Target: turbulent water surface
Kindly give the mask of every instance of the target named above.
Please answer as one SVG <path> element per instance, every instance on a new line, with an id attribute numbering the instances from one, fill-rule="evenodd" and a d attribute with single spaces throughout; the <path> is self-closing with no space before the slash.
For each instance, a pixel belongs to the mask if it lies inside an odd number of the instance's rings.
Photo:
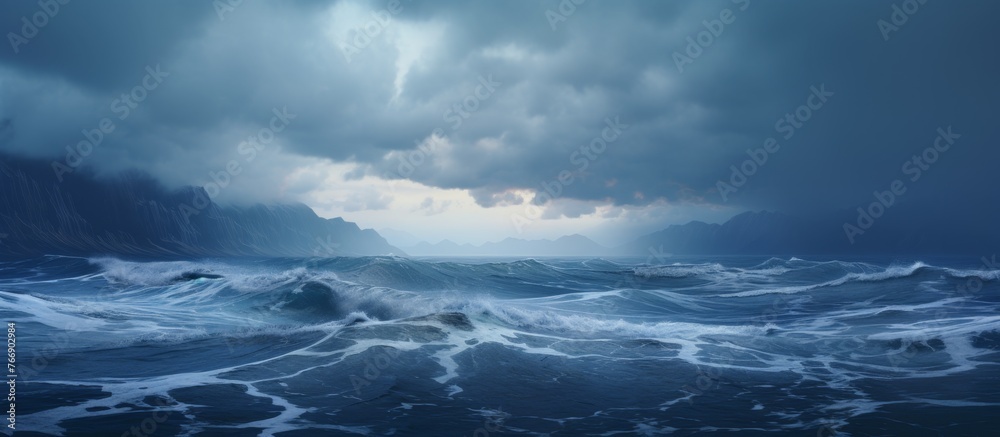
<path id="1" fill-rule="evenodd" d="M 670 259 L 652 263 L 625 259 L 419 260 L 390 257 L 259 260 L 139 261 L 51 257 L 0 264 L 0 310 L 7 322 L 15 322 L 18 360 L 17 429 L 49 435 L 265 435 L 288 436 L 357 435 L 684 435 L 710 431 L 745 434 L 850 435 L 988 435 L 1000 424 L 1000 281 L 989 260 L 867 260 L 863 262 L 750 258 Z"/>

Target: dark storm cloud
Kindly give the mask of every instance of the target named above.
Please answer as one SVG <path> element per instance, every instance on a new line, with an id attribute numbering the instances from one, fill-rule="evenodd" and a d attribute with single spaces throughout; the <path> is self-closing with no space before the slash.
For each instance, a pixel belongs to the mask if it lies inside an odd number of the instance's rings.
<path id="1" fill-rule="evenodd" d="M 35 76 L 55 76 L 86 88 L 109 91 L 134 79 L 133 73 L 170 55 L 177 46 L 187 40 L 196 40 L 204 35 L 204 31 L 214 16 L 199 2 L 133 2 L 119 1 L 96 4 L 63 0 L 5 2 L 0 25 L 9 46 L 0 51 L 0 63 L 16 65 L 23 74 Z"/>
<path id="2" fill-rule="evenodd" d="M 639 205 L 659 201 L 797 210 L 854 209 L 900 176 L 903 163 L 932 143 L 938 127 L 952 126 L 962 137 L 900 201 L 955 209 L 991 199 L 998 149 L 994 107 L 998 97 L 995 18 L 1000 8 L 995 2 L 891 1 L 810 2 L 745 0 L 704 2 L 585 2 L 569 10 L 568 2 L 401 2 L 396 12 L 388 12 L 390 3 L 243 3 L 220 19 L 210 3 L 69 2 L 26 44 L 0 50 L 0 147 L 7 151 L 56 158 L 104 117 L 113 117 L 112 101 L 142 82 L 146 66 L 159 66 L 171 75 L 116 129 L 85 164 L 104 172 L 138 166 L 170 184 L 201 184 L 239 154 L 236 146 L 268 123 L 274 108 L 285 108 L 296 116 L 270 153 L 245 182 L 265 194 L 307 156 L 358 162 L 369 175 L 412 179 L 431 186 L 468 189 L 482 206 L 522 202 L 510 189 L 547 190 L 555 198 Z M 716 187 L 772 136 L 781 148 L 723 200 Z M 814 86 L 834 93 L 789 139 L 774 124 L 807 102 Z M 1 24 L 5 32 L 21 33 L 22 19 L 40 10 L 36 2 L 4 3 Z M 727 11 L 730 22 L 679 69 L 676 54 L 690 56 L 689 46 Z M 343 48 L 374 15 L 391 18 L 349 57 Z M 920 5 L 885 41 L 877 21 L 892 22 L 893 6 Z M 546 216 L 591 213 L 593 205 L 554 206 Z M 617 118 L 621 127 L 614 141 L 606 141 L 608 122 Z"/>

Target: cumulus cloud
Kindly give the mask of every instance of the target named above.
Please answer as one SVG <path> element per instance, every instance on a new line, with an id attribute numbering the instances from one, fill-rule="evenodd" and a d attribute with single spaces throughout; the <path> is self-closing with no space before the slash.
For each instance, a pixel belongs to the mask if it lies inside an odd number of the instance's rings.
<path id="1" fill-rule="evenodd" d="M 27 44 L 0 50 L 0 151 L 60 160 L 106 117 L 116 124 L 82 165 L 102 174 L 138 167 L 170 186 L 207 184 L 234 159 L 243 170 L 219 196 L 224 200 L 304 200 L 321 207 L 348 211 L 388 208 L 397 198 L 391 184 L 326 199 L 319 195 L 346 181 L 403 181 L 433 190 L 465 190 L 481 208 L 514 208 L 548 190 L 545 218 L 590 216 L 625 218 L 622 208 L 697 206 L 707 216 L 728 208 L 822 209 L 854 207 L 899 174 L 899 165 L 934 140 L 936 127 L 952 125 L 966 137 L 928 176 L 938 182 L 913 189 L 906 202 L 955 208 L 984 199 L 983 179 L 1000 156 L 992 109 L 1000 94 L 997 57 L 988 55 L 1000 29 L 990 23 L 1000 6 L 991 2 L 957 5 L 927 3 L 886 41 L 876 22 L 892 14 L 892 1 L 806 2 L 719 1 L 693 2 L 586 2 L 554 25 L 545 12 L 558 9 L 560 2 L 403 2 L 393 11 L 385 1 L 244 2 L 220 18 L 210 3 L 142 3 L 121 1 L 64 5 Z M 738 189 L 724 199 L 716 188 L 772 137 L 781 145 Z M 826 86 L 834 95 L 788 138 L 775 124 L 807 102 L 813 86 Z M 268 127 L 276 109 L 296 116 L 249 163 L 239 147 Z M 148 66 L 170 74 L 121 119 L 114 102 L 143 85 Z M 22 18 L 39 10 L 33 2 L 5 2 L 0 8 L 0 29 L 21 33 Z M 735 18 L 692 58 L 688 47 L 728 9 Z M 335 182 L 317 172 L 316 162 L 340 164 Z M 447 209 L 447 201 L 431 201 L 425 212 Z M 680 67 L 675 53 L 691 57 Z"/>

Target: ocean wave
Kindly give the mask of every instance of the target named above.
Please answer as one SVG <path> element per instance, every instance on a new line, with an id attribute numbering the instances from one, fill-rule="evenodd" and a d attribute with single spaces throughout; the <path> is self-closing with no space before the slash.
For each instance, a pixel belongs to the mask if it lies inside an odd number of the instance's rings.
<path id="1" fill-rule="evenodd" d="M 675 340 L 681 339 L 688 340 L 707 335 L 765 335 L 777 326 L 771 324 L 765 325 L 729 325 L 667 321 L 653 322 L 636 322 L 588 315 L 572 314 L 563 314 L 552 311 L 530 309 L 494 301 L 480 301 L 472 308 L 466 308 L 464 311 L 494 319 L 502 324 L 532 332 L 544 332 L 591 336 L 604 336 L 616 338 L 645 338 Z"/>
<path id="2" fill-rule="evenodd" d="M 977 278 L 984 281 L 996 281 L 1000 280 L 1000 270 L 988 269 L 958 269 L 944 268 L 945 272 L 951 276 L 957 278 Z"/>
<path id="3" fill-rule="evenodd" d="M 868 273 L 849 273 L 837 279 L 820 283 L 796 286 L 790 286 L 762 289 L 757 289 L 734 293 L 718 295 L 716 297 L 752 297 L 771 294 L 792 294 L 824 288 L 842 285 L 853 282 L 878 282 L 909 277 L 919 272 L 931 268 L 927 264 L 918 261 L 906 266 L 890 266 L 880 271 Z"/>
<path id="4" fill-rule="evenodd" d="M 713 398 L 733 399 L 731 423 L 757 414 L 786 433 L 805 431 L 831 417 L 876 414 L 890 402 L 996 406 L 989 384 L 1000 345 L 998 282 L 985 283 L 976 296 L 954 293 L 953 284 L 972 277 L 993 278 L 994 271 L 950 269 L 919 263 L 882 265 L 858 262 L 726 257 L 655 266 L 580 259 L 501 262 L 432 262 L 390 257 L 304 259 L 155 261 L 147 263 L 97 257 L 81 268 L 77 259 L 11 264 L 22 275 L 0 284 L 0 313 L 17 323 L 21 358 L 52 352 L 34 384 L 24 386 L 24 398 L 49 404 L 35 412 L 25 411 L 24 423 L 49 425 L 48 434 L 60 434 L 68 423 L 83 430 L 97 422 L 73 422 L 82 417 L 99 416 L 96 421 L 145 417 L 152 398 L 170 400 L 188 429 L 161 429 L 167 433 L 217 433 L 235 427 L 283 432 L 299 426 L 319 434 L 330 428 L 323 421 L 348 426 L 362 419 L 385 424 L 385 411 L 402 413 L 398 422 L 364 432 L 381 435 L 428 424 L 467 423 L 471 434 L 486 415 L 504 417 L 498 401 L 514 386 L 531 402 L 515 407 L 536 417 L 519 416 L 518 423 L 546 423 L 537 430 L 584 434 L 579 421 L 593 420 L 595 430 L 613 422 L 625 424 L 619 435 L 654 430 L 629 424 L 656 415 L 688 418 Z M 925 401 L 926 381 L 942 387 L 941 400 Z M 773 293 L 802 293 L 791 298 L 727 299 Z M 568 398 L 601 399 L 601 405 L 560 402 Z M 695 416 L 693 433 L 716 425 Z M 242 408 L 250 410 L 236 426 L 227 420 Z M 845 284 L 852 285 L 821 294 L 806 291 Z M 624 283 L 634 275 L 665 279 Z M 419 422 L 406 422 L 418 413 L 434 416 Z M 460 412 L 442 423 L 440 412 Z"/>
<path id="5" fill-rule="evenodd" d="M 661 266 L 637 267 L 633 269 L 634 275 L 645 278 L 684 278 L 718 274 L 727 271 L 725 267 L 718 263 L 696 264 L 682 264 L 678 263 L 670 266 Z"/>
<path id="6" fill-rule="evenodd" d="M 219 278 L 222 276 L 212 272 L 211 268 L 207 264 L 184 261 L 138 262 L 126 261 L 114 258 L 94 258 L 89 261 L 102 269 L 103 276 L 111 283 L 118 285 L 160 286 L 169 285 L 190 280 Z"/>

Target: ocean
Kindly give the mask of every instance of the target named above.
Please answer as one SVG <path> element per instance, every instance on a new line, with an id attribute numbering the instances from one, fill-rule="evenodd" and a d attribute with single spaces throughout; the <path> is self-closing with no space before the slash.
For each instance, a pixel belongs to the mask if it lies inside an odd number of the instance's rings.
<path id="1" fill-rule="evenodd" d="M 0 263 L 0 306 L 15 356 L 13 384 L 17 435 L 110 436 L 302 436 L 385 435 L 467 436 L 688 435 L 715 432 L 724 435 L 866 436 L 871 435 L 995 435 L 1000 419 L 1000 272 L 989 259 L 815 259 L 751 257 L 674 257 L 663 259 L 533 259 L 357 257 L 294 259 L 216 259 L 164 261 L 49 256 Z"/>

